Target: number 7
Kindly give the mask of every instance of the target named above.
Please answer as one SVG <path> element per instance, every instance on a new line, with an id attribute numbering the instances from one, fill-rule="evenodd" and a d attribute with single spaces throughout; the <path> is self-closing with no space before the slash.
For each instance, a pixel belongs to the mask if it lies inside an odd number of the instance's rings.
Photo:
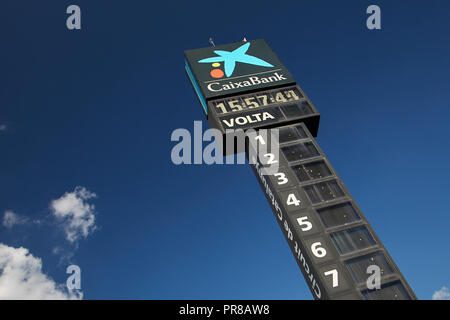
<path id="1" fill-rule="evenodd" d="M 258 99 L 262 99 L 263 104 L 264 106 L 267 105 L 267 99 L 268 101 L 267 95 L 260 95 L 262 96 L 257 96 Z"/>
<path id="2" fill-rule="evenodd" d="M 325 276 L 332 275 L 332 286 L 333 288 L 338 286 L 338 271 L 335 269 L 325 272 L 324 273 Z"/>

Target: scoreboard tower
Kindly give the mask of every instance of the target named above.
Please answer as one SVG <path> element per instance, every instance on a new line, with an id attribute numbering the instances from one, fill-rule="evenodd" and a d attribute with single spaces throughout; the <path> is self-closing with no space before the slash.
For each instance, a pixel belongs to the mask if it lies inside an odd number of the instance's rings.
<path id="1" fill-rule="evenodd" d="M 416 299 L 415 295 L 391 257 L 322 151 L 315 140 L 318 130 L 320 114 L 275 54 L 263 39 L 185 51 L 187 74 L 199 98 L 211 127 L 219 130 L 226 141 L 234 138 L 233 130 L 244 130 L 277 129 L 277 135 L 256 135 L 248 138 L 245 150 L 252 168 L 297 262 L 315 299 L 351 300 L 358 299 L 379 300 L 383 299 L 400 300 Z M 268 173 L 266 166 L 271 163 L 277 164 L 275 172 Z M 269 152 L 258 152 L 262 144 Z"/>

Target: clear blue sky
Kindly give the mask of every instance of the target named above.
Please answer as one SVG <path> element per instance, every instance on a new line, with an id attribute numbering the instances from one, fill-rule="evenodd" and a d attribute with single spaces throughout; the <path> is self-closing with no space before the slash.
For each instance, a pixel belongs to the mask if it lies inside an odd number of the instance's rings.
<path id="1" fill-rule="evenodd" d="M 449 218 L 450 160 L 448 124 L 450 117 L 450 4 L 447 0 L 397 1 L 229 1 L 225 3 L 206 1 L 10 1 L 2 1 L 0 17 L 0 124 L 6 128 L 0 131 L 0 215 L 9 209 L 30 222 L 7 228 L 0 225 L 0 243 L 16 248 L 22 246 L 42 260 L 44 272 L 59 283 L 65 283 L 67 263 L 51 251 L 57 246 L 73 254 L 71 261 L 82 268 L 82 290 L 86 299 L 117 298 L 136 299 L 312 299 L 311 295 L 251 169 L 247 166 L 206 165 L 176 166 L 170 162 L 171 132 L 177 128 L 193 129 L 193 120 L 203 120 L 204 127 L 208 127 L 201 107 L 184 72 L 184 50 L 207 46 L 209 37 L 213 36 L 217 44 L 262 38 L 266 39 L 321 113 L 318 142 L 391 254 L 418 297 L 428 299 L 443 286 L 450 286 Z M 52 220 L 50 202 L 73 190 L 80 185 L 99 196 L 88 201 L 95 206 L 97 229 L 76 246 L 69 243 L 57 223 Z M 80 5 L 82 13 L 82 30 L 69 32 L 65 27 L 66 8 L 71 4 Z M 365 25 L 365 10 L 369 4 L 379 4 L 382 15 L 382 30 L 368 31 Z"/>

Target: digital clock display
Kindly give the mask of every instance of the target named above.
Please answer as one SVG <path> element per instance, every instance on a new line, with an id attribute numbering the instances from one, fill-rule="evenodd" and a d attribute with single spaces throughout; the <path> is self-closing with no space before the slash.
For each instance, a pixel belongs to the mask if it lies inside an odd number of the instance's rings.
<path id="1" fill-rule="evenodd" d="M 212 102 L 213 107 L 217 114 L 221 115 L 229 113 L 252 109 L 290 102 L 304 100 L 303 96 L 296 86 L 285 88 L 275 90 L 267 91 L 225 99 L 216 100 Z"/>
<path id="2" fill-rule="evenodd" d="M 314 135 L 317 133 L 319 117 L 320 115 L 300 88 L 296 85 L 292 85 L 274 89 L 247 93 L 230 97 L 216 99 L 208 101 L 208 119 L 212 127 L 217 128 L 225 134 L 225 130 L 241 129 L 245 130 L 273 126 L 277 126 L 288 123 L 303 122 L 310 128 Z"/>

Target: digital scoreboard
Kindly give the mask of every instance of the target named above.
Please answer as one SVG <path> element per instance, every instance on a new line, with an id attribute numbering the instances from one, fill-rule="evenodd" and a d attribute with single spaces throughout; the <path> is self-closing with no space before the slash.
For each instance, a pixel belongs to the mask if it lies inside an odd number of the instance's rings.
<path id="1" fill-rule="evenodd" d="M 254 135 L 248 137 L 246 151 L 251 166 L 279 224 L 303 275 L 315 299 L 358 299 L 379 300 L 384 299 L 397 300 L 416 299 L 415 295 L 384 246 L 320 148 L 314 138 L 317 134 L 320 115 L 311 102 L 264 40 L 257 40 L 186 51 L 186 71 L 201 102 L 211 127 L 218 129 L 224 136 L 236 129 L 276 129 L 277 135 Z M 267 167 L 269 160 L 277 165 L 275 172 L 268 172 Z M 258 152 L 262 144 L 266 150 L 278 150 L 272 154 Z"/>

